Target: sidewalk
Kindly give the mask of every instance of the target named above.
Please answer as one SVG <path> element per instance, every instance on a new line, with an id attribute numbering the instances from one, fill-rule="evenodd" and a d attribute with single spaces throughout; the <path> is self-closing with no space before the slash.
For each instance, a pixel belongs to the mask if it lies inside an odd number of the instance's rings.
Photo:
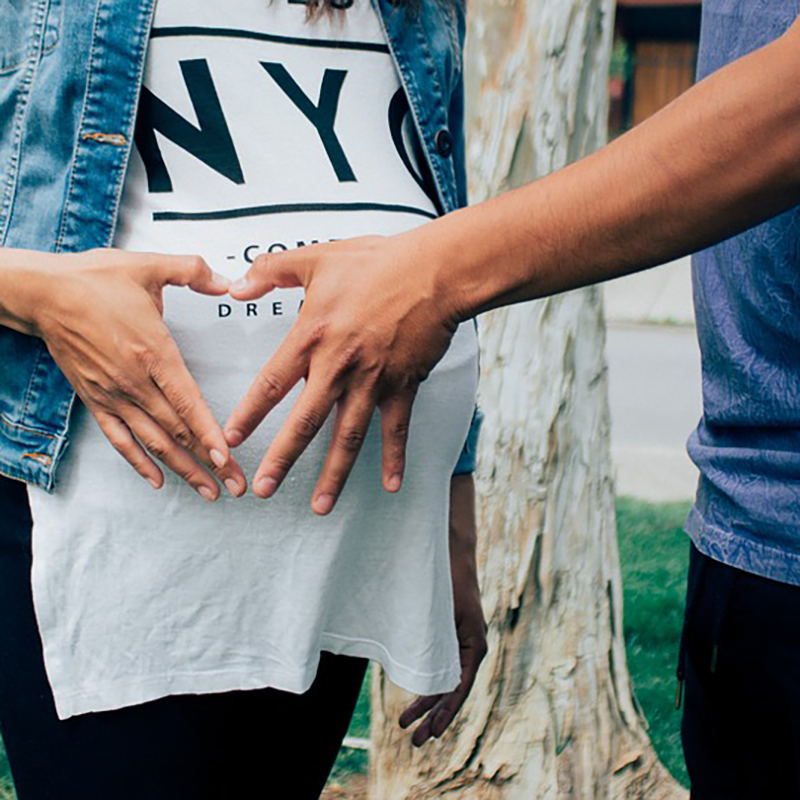
<path id="1" fill-rule="evenodd" d="M 612 424 L 612 448 L 617 494 L 628 495 L 655 502 L 692 499 L 696 487 L 697 471 L 686 454 L 685 442 L 702 414 L 700 356 L 693 324 L 689 262 L 688 258 L 649 271 L 610 282 L 604 288 L 608 334 L 609 390 Z"/>
<path id="2" fill-rule="evenodd" d="M 665 265 L 606 283 L 604 287 L 606 317 L 609 324 L 618 323 L 687 325 L 694 326 L 690 266 L 690 258 L 686 257 Z"/>

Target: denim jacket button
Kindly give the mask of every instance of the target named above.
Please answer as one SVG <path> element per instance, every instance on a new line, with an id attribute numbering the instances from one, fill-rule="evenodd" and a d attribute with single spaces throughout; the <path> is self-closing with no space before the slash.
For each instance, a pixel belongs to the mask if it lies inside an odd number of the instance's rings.
<path id="1" fill-rule="evenodd" d="M 453 144 L 453 140 L 451 134 L 446 128 L 442 128 L 437 133 L 435 137 L 435 145 L 438 152 L 442 157 L 447 158 L 452 154 Z"/>

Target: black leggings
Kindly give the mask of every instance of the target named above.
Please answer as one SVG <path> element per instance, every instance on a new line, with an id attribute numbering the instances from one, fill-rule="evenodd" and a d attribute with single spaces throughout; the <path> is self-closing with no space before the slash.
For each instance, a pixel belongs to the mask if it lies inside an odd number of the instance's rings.
<path id="1" fill-rule="evenodd" d="M 60 722 L 57 717 L 45 671 L 30 589 L 31 549 L 31 520 L 25 486 L 0 476 L 0 725 L 20 800 L 155 800 L 265 798 L 316 799 L 321 792 L 347 730 L 364 676 L 367 660 L 323 653 L 315 683 L 303 696 L 270 689 L 213 694 L 172 696 L 114 711 L 81 715 Z"/>

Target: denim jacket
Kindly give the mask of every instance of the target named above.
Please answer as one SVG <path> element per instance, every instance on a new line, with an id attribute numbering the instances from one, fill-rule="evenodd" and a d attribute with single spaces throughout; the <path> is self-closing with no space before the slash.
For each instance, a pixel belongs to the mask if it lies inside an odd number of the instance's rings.
<path id="1" fill-rule="evenodd" d="M 0 246 L 64 253 L 111 246 L 130 151 L 155 0 L 20 0 L 0 3 Z M 435 185 L 441 211 L 446 213 L 466 204 L 466 178 L 463 133 L 462 47 L 465 29 L 464 10 L 458 1 L 419 0 L 419 13 L 409 13 L 386 0 L 372 0 L 382 23 Z M 42 341 L 0 326 L 0 473 L 53 490 L 56 469 L 68 443 L 68 422 L 75 395 Z M 480 417 L 478 410 L 455 473 L 472 472 Z"/>

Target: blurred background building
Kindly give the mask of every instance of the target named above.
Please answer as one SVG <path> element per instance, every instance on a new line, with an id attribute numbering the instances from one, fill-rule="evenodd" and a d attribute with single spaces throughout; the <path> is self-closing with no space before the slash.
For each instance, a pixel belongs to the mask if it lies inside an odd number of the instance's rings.
<path id="1" fill-rule="evenodd" d="M 610 77 L 610 113 L 609 126 L 612 136 L 647 118 L 691 86 L 695 74 L 700 25 L 701 7 L 700 0 L 617 0 L 615 38 Z"/>

